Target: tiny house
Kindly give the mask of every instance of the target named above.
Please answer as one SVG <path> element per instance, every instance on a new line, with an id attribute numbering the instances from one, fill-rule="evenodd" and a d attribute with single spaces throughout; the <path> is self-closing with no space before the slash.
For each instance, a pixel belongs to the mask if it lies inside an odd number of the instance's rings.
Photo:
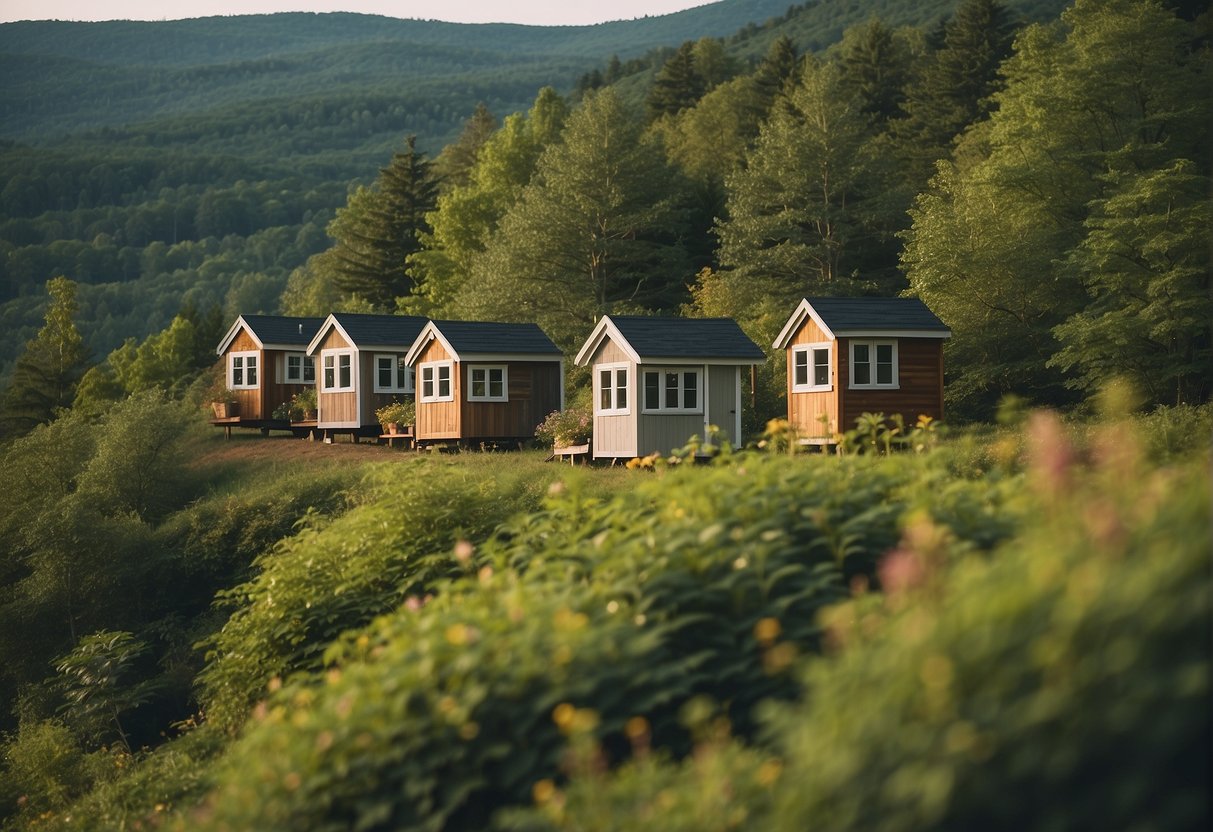
<path id="1" fill-rule="evenodd" d="M 417 387 L 416 440 L 420 443 L 443 441 L 523 441 L 534 437 L 536 427 L 550 411 L 563 408 L 563 354 L 536 324 L 459 321 L 429 321 L 415 339 L 404 360 L 415 372 Z"/>
<path id="2" fill-rule="evenodd" d="M 740 444 L 742 401 L 741 369 L 765 361 L 763 352 L 732 319 L 695 319 L 664 317 L 603 316 L 575 358 L 577 366 L 591 366 L 593 383 L 593 457 L 598 458 L 630 458 L 680 447 L 693 435 L 706 436 L 710 425 L 721 429 L 733 444 Z"/>
<path id="3" fill-rule="evenodd" d="M 943 341 L 951 336 L 950 330 L 917 298 L 806 298 L 801 301 L 774 342 L 776 349 L 786 349 L 788 420 L 803 436 L 826 441 L 854 426 L 856 419 L 865 412 L 899 415 L 910 425 L 922 414 L 940 420 L 943 416 Z"/>
<path id="4" fill-rule="evenodd" d="M 262 427 L 271 422 L 274 410 L 303 389 L 315 384 L 315 369 L 306 349 L 322 322 L 321 318 L 252 315 L 242 315 L 236 320 L 215 351 L 224 360 L 227 387 L 238 404 L 239 426 Z"/>
<path id="5" fill-rule="evenodd" d="M 307 346 L 307 354 L 315 361 L 318 414 L 317 429 L 326 437 L 333 433 L 351 433 L 355 438 L 360 435 L 378 435 L 380 430 L 375 411 L 394 400 L 404 401 L 414 396 L 414 379 L 404 355 L 428 320 L 424 317 L 343 313 L 332 313 L 324 320 Z"/>

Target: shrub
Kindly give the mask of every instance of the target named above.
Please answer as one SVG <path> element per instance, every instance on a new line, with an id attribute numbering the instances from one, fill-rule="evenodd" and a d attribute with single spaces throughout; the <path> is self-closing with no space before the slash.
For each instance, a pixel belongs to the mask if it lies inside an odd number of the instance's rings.
<path id="1" fill-rule="evenodd" d="M 411 400 L 403 402 L 393 400 L 392 402 L 376 410 L 376 416 L 381 425 L 398 424 L 402 426 L 412 425 L 415 421 L 415 403 Z"/>
<path id="2" fill-rule="evenodd" d="M 542 443 L 560 447 L 587 444 L 592 436 L 592 415 L 589 407 L 569 407 L 563 410 L 552 411 L 535 429 L 535 437 Z"/>

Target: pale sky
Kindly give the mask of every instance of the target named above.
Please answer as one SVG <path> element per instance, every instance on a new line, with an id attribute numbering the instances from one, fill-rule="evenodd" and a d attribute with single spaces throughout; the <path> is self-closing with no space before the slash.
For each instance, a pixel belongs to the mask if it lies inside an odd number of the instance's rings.
<path id="1" fill-rule="evenodd" d="M 541 25 L 575 25 L 666 14 L 692 7 L 708 4 L 712 0 L 514 0 L 338 0 L 102 0 L 98 3 L 79 0 L 0 0 L 0 23 L 21 20 L 158 20 L 295 11 L 348 11 L 404 18 L 434 19 L 458 22 L 508 22 Z"/>

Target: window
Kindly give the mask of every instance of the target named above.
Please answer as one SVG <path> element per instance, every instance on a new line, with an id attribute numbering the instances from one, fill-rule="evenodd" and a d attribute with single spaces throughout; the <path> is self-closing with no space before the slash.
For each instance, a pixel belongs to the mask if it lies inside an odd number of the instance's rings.
<path id="1" fill-rule="evenodd" d="M 228 385 L 229 389 L 257 389 L 259 385 L 259 377 L 258 368 L 259 354 L 256 350 L 246 352 L 232 352 L 229 357 L 229 372 Z"/>
<path id="2" fill-rule="evenodd" d="M 453 400 L 452 372 L 453 362 L 449 361 L 423 363 L 419 368 L 421 383 L 420 398 L 421 402 L 440 402 Z"/>
<path id="3" fill-rule="evenodd" d="M 322 392 L 348 392 L 353 390 L 353 351 L 322 351 Z"/>
<path id="4" fill-rule="evenodd" d="M 286 358 L 286 368 L 285 379 L 286 383 L 293 383 L 312 384 L 315 380 L 315 369 L 314 360 L 309 356 L 299 353 L 287 353 Z"/>
<path id="5" fill-rule="evenodd" d="M 375 359 L 375 374 L 374 393 L 412 393 L 414 389 L 414 371 L 408 365 L 403 355 L 393 354 L 376 354 Z"/>
<path id="6" fill-rule="evenodd" d="M 826 343 L 794 346 L 792 351 L 793 365 L 793 392 L 828 391 L 832 389 L 830 358 L 830 345 Z"/>
<path id="7" fill-rule="evenodd" d="M 597 369 L 596 384 L 597 388 L 596 407 L 597 413 L 603 415 L 624 415 L 630 412 L 628 399 L 629 377 L 628 365 L 602 365 Z"/>
<path id="8" fill-rule="evenodd" d="M 697 369 L 646 369 L 643 374 L 644 382 L 644 392 L 643 409 L 646 413 L 662 412 L 669 413 L 696 413 L 702 410 L 700 399 L 701 382 L 701 371 Z"/>
<path id="9" fill-rule="evenodd" d="M 469 370 L 469 389 L 467 397 L 469 401 L 494 401 L 503 402 L 508 401 L 508 380 L 507 367 L 503 365 L 470 365 Z"/>
<path id="10" fill-rule="evenodd" d="M 898 385 L 897 345 L 895 341 L 852 341 L 850 347 L 851 362 L 850 377 L 850 387 L 855 388 L 885 388 L 896 389 Z"/>

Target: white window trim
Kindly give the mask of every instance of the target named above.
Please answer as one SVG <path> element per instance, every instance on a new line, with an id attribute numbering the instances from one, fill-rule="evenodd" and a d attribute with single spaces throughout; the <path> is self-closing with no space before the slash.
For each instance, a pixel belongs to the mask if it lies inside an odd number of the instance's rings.
<path id="1" fill-rule="evenodd" d="M 704 373 L 701 367 L 659 367 L 643 366 L 641 370 L 640 401 L 641 414 L 668 415 L 702 414 L 704 397 Z M 671 408 L 664 406 L 665 390 L 663 375 L 667 373 L 677 373 L 679 377 L 678 399 L 680 406 Z M 696 378 L 696 387 L 697 407 L 689 408 L 681 406 L 684 391 L 683 380 L 686 373 L 694 374 Z M 656 408 L 650 408 L 647 403 L 647 380 L 645 376 L 649 373 L 657 373 L 659 377 L 659 398 L 663 399 L 663 404 Z"/>
<path id="2" fill-rule="evenodd" d="M 634 397 L 634 392 L 632 388 L 632 378 L 631 365 L 627 363 L 595 364 L 593 379 L 594 411 L 595 415 L 608 416 L 631 415 L 631 401 Z M 612 381 L 610 398 L 612 406 L 608 408 L 601 407 L 601 374 L 605 371 L 610 371 Z M 617 391 L 616 374 L 618 370 L 625 370 L 625 387 L 627 391 L 628 404 L 622 408 L 617 406 Z"/>
<path id="3" fill-rule="evenodd" d="M 470 364 L 467 368 L 468 375 L 467 380 L 467 400 L 479 402 L 508 402 L 508 365 L 502 364 Z M 492 370 L 500 370 L 502 377 L 502 395 L 494 396 L 488 393 L 489 389 L 488 373 Z M 485 383 L 486 396 L 476 396 L 473 392 L 475 388 L 472 374 L 480 369 L 486 372 Z"/>
<path id="4" fill-rule="evenodd" d="M 354 391 L 357 378 L 357 370 L 356 351 L 349 349 L 322 350 L 320 366 L 318 370 L 320 374 L 320 392 L 325 393 L 341 393 Z M 350 356 L 350 385 L 341 387 L 340 380 L 340 356 Z M 325 386 L 325 371 L 329 357 L 333 358 L 334 386 Z"/>
<path id="5" fill-rule="evenodd" d="M 792 346 L 792 384 L 791 388 L 793 392 L 827 392 L 833 390 L 834 373 L 833 364 L 833 347 L 830 341 L 810 343 Z M 825 349 L 827 353 L 827 359 L 828 379 L 826 384 L 818 385 L 813 382 L 813 375 L 814 366 L 812 361 L 813 351 Z M 796 359 L 797 354 L 806 354 L 808 384 L 798 384 L 795 379 Z"/>
<path id="6" fill-rule="evenodd" d="M 899 355 L 898 344 L 896 340 L 883 339 L 869 340 L 850 340 L 849 347 L 850 362 L 849 373 L 849 389 L 873 389 L 890 390 L 899 389 Z M 876 345 L 890 345 L 892 349 L 892 383 L 882 384 L 876 382 Z M 869 356 L 871 384 L 859 384 L 854 381 L 855 349 L 856 345 L 867 345 L 869 349 Z"/>
<path id="7" fill-rule="evenodd" d="M 451 402 L 455 397 L 454 361 L 448 360 L 421 363 L 417 368 L 417 380 L 416 384 L 418 400 L 427 403 Z M 438 394 L 439 377 L 437 370 L 444 367 L 447 369 L 449 381 L 449 394 L 445 396 Z M 433 382 L 434 388 L 434 394 L 427 396 L 424 393 L 426 370 L 434 370 Z"/>
<path id="8" fill-rule="evenodd" d="M 315 384 L 315 364 L 313 359 L 304 353 L 300 352 L 289 352 L 284 355 L 283 360 L 283 370 L 285 383 L 290 384 Z M 313 380 L 310 382 L 304 378 L 304 369 L 310 360 L 313 364 Z M 301 359 L 299 365 L 299 373 L 293 376 L 291 372 L 291 357 L 298 357 Z"/>
<path id="9" fill-rule="evenodd" d="M 413 394 L 415 387 L 414 370 L 410 367 L 406 370 L 405 387 L 391 386 L 385 387 L 380 385 L 379 380 L 380 369 L 379 364 L 381 359 L 387 359 L 391 361 L 393 383 L 397 380 L 397 373 L 399 362 L 404 358 L 403 354 L 391 353 L 387 354 L 379 353 L 374 355 L 373 372 L 373 389 L 374 393 L 397 394 Z"/>
<path id="10" fill-rule="evenodd" d="M 262 370 L 259 350 L 251 351 L 236 351 L 229 353 L 228 364 L 227 385 L 230 390 L 254 390 L 260 388 Z M 243 382 L 239 384 L 234 382 L 235 359 L 241 359 L 242 367 Z M 247 382 L 250 361 L 255 369 L 257 382 L 251 384 Z"/>

